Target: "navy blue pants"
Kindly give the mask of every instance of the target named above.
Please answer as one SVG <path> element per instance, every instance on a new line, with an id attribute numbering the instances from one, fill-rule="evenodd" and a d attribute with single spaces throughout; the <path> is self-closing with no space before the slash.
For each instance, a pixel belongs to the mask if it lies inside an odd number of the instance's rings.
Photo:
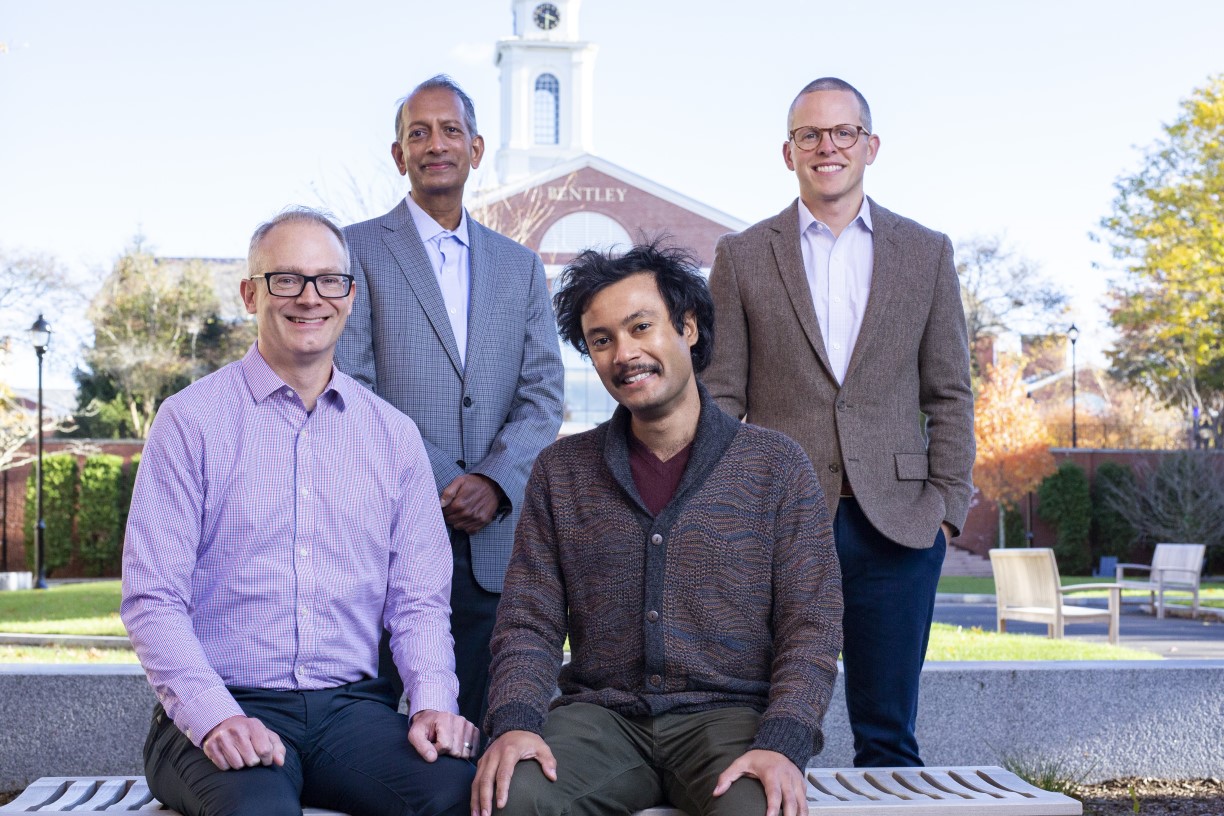
<path id="1" fill-rule="evenodd" d="M 428 764 L 407 741 L 408 718 L 393 709 L 394 696 L 385 680 L 373 679 L 326 690 L 297 692 L 230 688 L 246 716 L 257 718 L 280 737 L 286 748 L 285 765 L 221 771 L 175 725 L 158 705 L 145 747 L 145 770 L 151 791 L 163 804 L 187 816 L 300 816 L 303 806 L 321 807 L 360 816 L 458 816 L 469 813 L 470 788 L 475 768 L 465 760 L 444 756 Z"/>
<path id="2" fill-rule="evenodd" d="M 835 541 L 841 568 L 845 606 L 843 659 L 847 707 L 855 745 L 855 767 L 910 767 L 923 765 L 915 735 L 920 675 L 927 648 L 937 586 L 946 546 L 942 531 L 938 531 L 932 548 L 920 550 L 900 546 L 881 535 L 870 523 L 854 498 L 844 496 L 839 502 L 834 525 Z"/>

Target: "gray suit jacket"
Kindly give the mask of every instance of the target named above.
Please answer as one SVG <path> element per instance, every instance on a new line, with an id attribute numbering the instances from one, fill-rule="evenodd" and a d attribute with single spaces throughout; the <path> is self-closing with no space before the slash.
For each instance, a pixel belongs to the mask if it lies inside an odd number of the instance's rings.
<path id="1" fill-rule="evenodd" d="M 710 281 L 716 308 L 715 355 L 703 379 L 718 404 L 734 416 L 784 432 L 802 445 L 816 469 L 833 513 L 836 509 L 844 473 L 869 521 L 887 538 L 910 548 L 932 547 L 940 523 L 946 521 L 959 531 L 968 514 L 975 447 L 967 333 L 949 238 L 886 210 L 869 199 L 873 228 L 874 268 L 867 308 L 842 386 L 831 373 L 801 255 L 797 203 L 740 233 L 724 236 L 718 244 Z"/>
<path id="2" fill-rule="evenodd" d="M 466 366 L 462 365 L 437 280 L 406 203 L 402 201 L 390 214 L 345 228 L 357 287 L 354 307 L 336 349 L 336 365 L 412 418 L 423 436 L 439 492 L 462 473 L 480 473 L 496 481 L 509 499 L 513 511 L 470 537 L 476 579 L 487 590 L 500 593 L 529 471 L 540 450 L 555 440 L 562 418 L 563 372 L 555 323 L 542 262 L 535 253 L 469 218 L 471 277 Z"/>

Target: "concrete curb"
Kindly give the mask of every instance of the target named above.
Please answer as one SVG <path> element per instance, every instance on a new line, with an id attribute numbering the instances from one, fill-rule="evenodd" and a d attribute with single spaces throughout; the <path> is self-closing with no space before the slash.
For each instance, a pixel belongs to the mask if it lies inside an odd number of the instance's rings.
<path id="1" fill-rule="evenodd" d="M 63 646 L 85 648 L 133 649 L 128 636 L 84 636 L 48 634 L 0 633 L 0 645 L 39 646 Z"/>

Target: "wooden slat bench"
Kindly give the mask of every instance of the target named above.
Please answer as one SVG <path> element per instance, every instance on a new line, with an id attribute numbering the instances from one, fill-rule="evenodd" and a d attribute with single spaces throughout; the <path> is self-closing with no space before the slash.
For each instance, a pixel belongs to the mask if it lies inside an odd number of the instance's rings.
<path id="1" fill-rule="evenodd" d="M 1034 787 L 1003 768 L 988 766 L 875 769 L 807 769 L 809 809 L 824 816 L 896 816 L 948 814 L 963 816 L 1080 816 L 1083 806 L 1074 799 Z M 0 807 L 0 813 L 51 812 L 146 812 L 174 814 L 151 796 L 144 777 L 44 777 L 31 784 L 16 800 Z M 637 816 L 687 816 L 683 812 L 671 807 L 657 807 L 638 812 Z M 304 816 L 345 816 L 334 811 L 307 807 Z"/>

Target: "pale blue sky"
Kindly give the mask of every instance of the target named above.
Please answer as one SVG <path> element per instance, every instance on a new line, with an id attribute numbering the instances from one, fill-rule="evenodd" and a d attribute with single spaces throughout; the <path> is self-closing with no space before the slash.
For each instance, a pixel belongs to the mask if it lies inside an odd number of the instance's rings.
<path id="1" fill-rule="evenodd" d="M 1109 210 L 1115 178 L 1139 167 L 1140 153 L 1178 113 L 1178 102 L 1224 67 L 1224 3 L 1202 0 L 1162 4 L 1097 1 L 827 3 L 769 0 L 740 3 L 584 0 L 581 35 L 600 46 L 595 65 L 596 154 L 749 222 L 775 213 L 794 197 L 797 184 L 780 159 L 787 105 L 806 80 L 831 73 L 858 85 L 871 103 L 882 152 L 867 176 L 867 191 L 886 206 L 960 239 L 997 232 L 1073 290 L 1082 352 L 1096 357 L 1104 343 L 1099 305 L 1109 274 L 1091 268 L 1108 257 L 1086 237 Z M 289 203 L 319 203 L 311 185 L 342 189 L 346 170 L 372 179 L 388 170 L 394 101 L 420 80 L 440 70 L 452 74 L 476 100 L 480 128 L 494 151 L 499 142 L 499 89 L 492 44 L 511 31 L 510 0 L 453 0 L 449 2 L 213 2 L 187 4 L 131 0 L 0 0 L 0 194 L 0 245 L 53 252 L 87 278 L 102 275 L 138 228 L 162 255 L 241 256 L 253 226 Z M 71 344 L 56 345 L 55 376 L 66 379 Z M 27 327 L 39 309 L 32 303 L 28 315 L 0 315 L 0 323 Z M 13 379 L 22 384 L 28 367 L 14 354 Z"/>

